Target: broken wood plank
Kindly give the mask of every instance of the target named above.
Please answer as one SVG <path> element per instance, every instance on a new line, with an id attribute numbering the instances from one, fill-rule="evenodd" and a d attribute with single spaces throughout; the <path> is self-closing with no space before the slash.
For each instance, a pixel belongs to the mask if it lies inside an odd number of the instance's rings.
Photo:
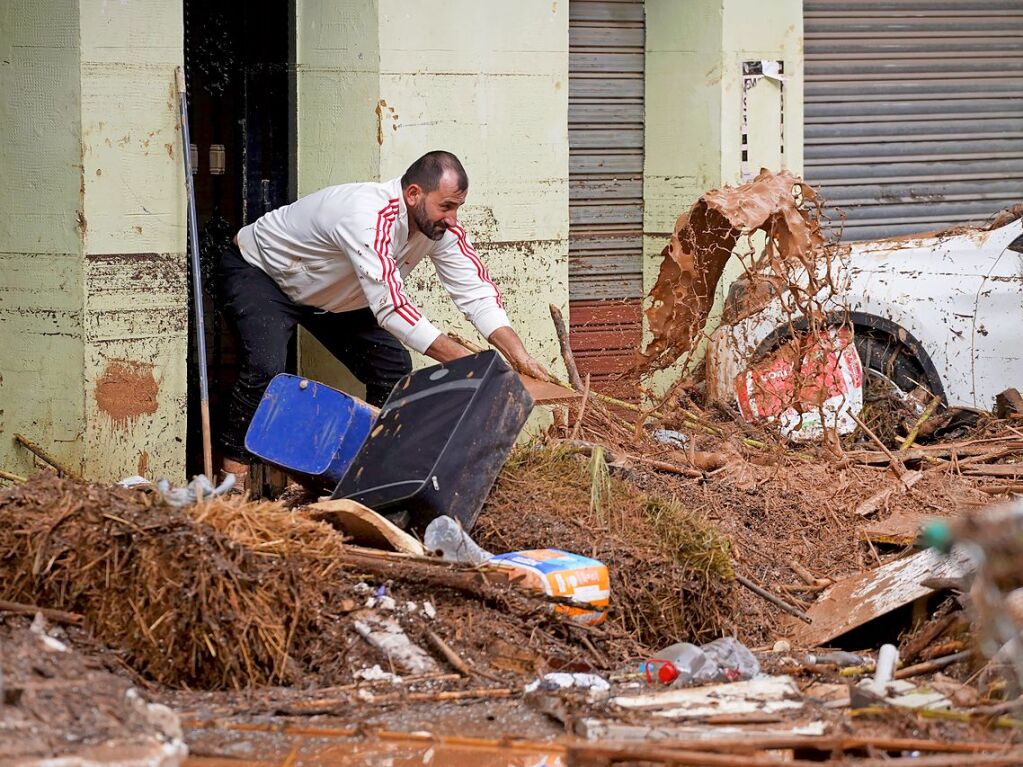
<path id="1" fill-rule="evenodd" d="M 890 517 L 882 521 L 866 523 L 858 531 L 861 540 L 892 545 L 912 545 L 916 540 L 920 527 L 928 520 L 933 519 L 935 515 L 912 511 L 896 512 Z"/>
<path id="2" fill-rule="evenodd" d="M 676 689 L 636 695 L 624 695 L 613 698 L 610 702 L 621 709 L 643 711 L 649 716 L 671 719 L 698 718 L 723 714 L 768 713 L 803 708 L 802 696 L 794 680 L 788 676 L 760 676 L 749 680 L 690 688 Z"/>
<path id="3" fill-rule="evenodd" d="M 906 492 L 922 479 L 924 472 L 916 471 L 907 471 L 894 482 L 858 504 L 854 510 L 855 514 L 864 517 L 876 513 L 891 496 L 897 493 L 901 494 Z"/>
<path id="4" fill-rule="evenodd" d="M 537 405 L 572 403 L 582 400 L 582 394 L 554 383 L 539 380 L 520 373 L 519 378 Z"/>
<path id="5" fill-rule="evenodd" d="M 994 414 L 997 418 L 1007 419 L 1015 416 L 1019 416 L 1023 415 L 1023 398 L 1018 390 L 1014 388 L 1010 388 L 996 395 Z"/>
<path id="6" fill-rule="evenodd" d="M 324 521 L 341 530 L 357 545 L 397 551 L 418 556 L 425 556 L 427 552 L 423 544 L 378 513 L 355 501 L 347 499 L 337 499 L 316 502 L 305 508 L 309 517 L 317 521 Z"/>
<path id="7" fill-rule="evenodd" d="M 961 474 L 968 476 L 984 476 L 1015 479 L 1019 478 L 1023 478 L 1023 463 L 1016 464 L 974 465 L 961 467 Z"/>
<path id="8" fill-rule="evenodd" d="M 1008 438 L 996 438 L 994 439 L 980 440 L 955 443 L 945 443 L 929 446 L 918 446 L 897 454 L 903 463 L 912 463 L 927 459 L 949 458 L 953 455 L 960 457 L 984 455 L 996 447 L 1009 453 L 1023 451 L 1023 440 Z M 890 458 L 882 451 L 847 451 L 843 459 L 853 463 L 873 465 L 884 465 L 890 463 Z"/>
<path id="9" fill-rule="evenodd" d="M 934 591 L 920 583 L 927 578 L 960 578 L 972 569 L 972 564 L 967 555 L 956 547 L 949 556 L 930 549 L 890 562 L 875 569 L 839 581 L 824 593 L 807 611 L 812 621 L 810 625 L 791 622 L 793 634 L 790 639 L 794 645 L 811 647 L 824 644 L 854 629 Z"/>

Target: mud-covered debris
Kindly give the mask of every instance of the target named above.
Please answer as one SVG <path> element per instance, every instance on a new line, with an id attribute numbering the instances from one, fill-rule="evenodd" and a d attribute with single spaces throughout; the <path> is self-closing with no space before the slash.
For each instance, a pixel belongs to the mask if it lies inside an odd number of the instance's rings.
<path id="1" fill-rule="evenodd" d="M 808 267 L 824 241 L 818 224 L 808 211 L 817 205 L 817 196 L 812 188 L 788 172 L 773 173 L 763 169 L 753 181 L 734 188 L 728 186 L 705 193 L 688 212 L 678 218 L 670 241 L 663 251 L 659 275 L 649 295 L 651 302 L 646 314 L 653 337 L 642 354 L 644 366 L 650 370 L 665 368 L 690 351 L 705 325 L 714 300 L 715 290 L 738 239 L 759 230 L 767 234 L 766 257 L 780 275 L 782 262 L 793 261 Z"/>

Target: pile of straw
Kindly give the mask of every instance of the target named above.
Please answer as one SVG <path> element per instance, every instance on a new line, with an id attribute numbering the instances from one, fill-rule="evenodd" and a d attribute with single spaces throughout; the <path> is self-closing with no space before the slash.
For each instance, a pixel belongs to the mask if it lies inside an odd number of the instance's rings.
<path id="1" fill-rule="evenodd" d="M 211 689 L 266 684 L 289 684 L 300 679 L 311 660 L 322 653 L 321 640 L 333 617 L 331 611 L 355 586 L 339 569 L 337 556 L 345 544 L 331 527 L 299 518 L 273 504 L 246 504 L 218 501 L 187 511 L 172 509 L 146 493 L 42 476 L 0 494 L 0 598 L 81 613 L 96 638 L 123 651 L 128 663 L 144 675 L 168 685 Z"/>

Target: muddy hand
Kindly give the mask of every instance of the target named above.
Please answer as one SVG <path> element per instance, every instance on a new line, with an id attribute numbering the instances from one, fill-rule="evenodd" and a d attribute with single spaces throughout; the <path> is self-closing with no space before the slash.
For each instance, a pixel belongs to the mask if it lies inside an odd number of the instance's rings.
<path id="1" fill-rule="evenodd" d="M 554 378 L 549 371 L 532 357 L 529 356 L 515 361 L 514 366 L 517 371 L 538 380 L 549 382 L 553 382 Z"/>

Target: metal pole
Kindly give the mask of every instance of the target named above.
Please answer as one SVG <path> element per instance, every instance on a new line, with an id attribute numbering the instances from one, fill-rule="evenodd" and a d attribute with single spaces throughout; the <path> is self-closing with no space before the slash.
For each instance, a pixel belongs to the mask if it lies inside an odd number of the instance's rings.
<path id="1" fill-rule="evenodd" d="M 202 281 L 198 242 L 198 232 L 194 186 L 191 163 L 189 126 L 185 77 L 182 68 L 178 67 L 176 71 L 176 77 L 180 100 L 180 113 L 183 143 L 183 157 L 186 187 L 188 195 L 188 228 L 193 289 L 194 314 L 197 338 L 197 353 L 199 370 L 204 468 L 207 478 L 213 481 L 211 436 L 209 402 L 209 393 Z"/>

